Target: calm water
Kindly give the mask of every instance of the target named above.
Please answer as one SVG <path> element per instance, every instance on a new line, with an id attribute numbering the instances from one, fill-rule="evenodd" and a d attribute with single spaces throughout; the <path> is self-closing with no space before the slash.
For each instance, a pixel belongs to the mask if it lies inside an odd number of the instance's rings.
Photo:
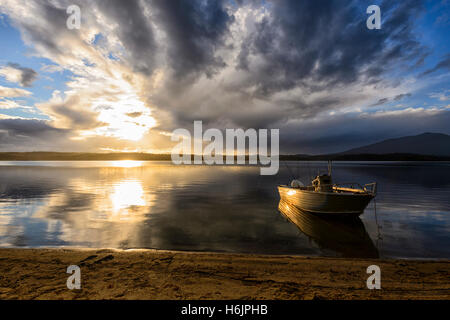
<path id="1" fill-rule="evenodd" d="M 260 176 L 258 167 L 220 166 L 175 166 L 168 162 L 0 162 L 0 246 L 7 247 L 71 246 L 84 247 L 140 248 L 280 254 L 340 256 L 424 258 L 450 258 L 450 163 L 335 162 L 333 166 L 334 182 L 353 182 L 368 183 L 376 180 L 379 185 L 376 203 L 371 202 L 359 221 L 336 221 L 303 214 L 280 202 L 275 186 L 289 181 L 292 172 L 305 182 L 321 167 L 324 171 L 327 164 L 316 162 L 296 162 L 282 163 L 277 176 Z"/>

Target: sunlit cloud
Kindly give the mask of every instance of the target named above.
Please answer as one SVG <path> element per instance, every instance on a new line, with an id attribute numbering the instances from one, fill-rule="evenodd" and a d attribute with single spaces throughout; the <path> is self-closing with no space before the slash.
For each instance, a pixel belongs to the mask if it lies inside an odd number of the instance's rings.
<path id="1" fill-rule="evenodd" d="M 17 97 L 21 97 L 30 96 L 32 93 L 29 91 L 24 89 L 16 88 L 12 88 L 1 86 L 0 87 L 0 96 L 1 98 L 8 97 L 12 98 Z"/>

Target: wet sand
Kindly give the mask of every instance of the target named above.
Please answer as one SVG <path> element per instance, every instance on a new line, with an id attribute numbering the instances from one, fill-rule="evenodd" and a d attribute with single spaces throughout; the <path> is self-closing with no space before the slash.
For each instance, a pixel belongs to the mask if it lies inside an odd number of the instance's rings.
<path id="1" fill-rule="evenodd" d="M 0 299 L 450 299 L 450 261 L 380 260 L 360 259 L 314 258 L 291 256 L 275 256 L 182 252 L 151 250 L 142 250 L 42 249 L 0 249 Z M 381 290 L 367 290 L 366 281 L 369 276 L 366 272 L 367 267 L 374 264 L 381 268 Z M 81 290 L 69 290 L 65 284 L 70 275 L 65 272 L 69 265 L 78 265 L 81 269 Z"/>

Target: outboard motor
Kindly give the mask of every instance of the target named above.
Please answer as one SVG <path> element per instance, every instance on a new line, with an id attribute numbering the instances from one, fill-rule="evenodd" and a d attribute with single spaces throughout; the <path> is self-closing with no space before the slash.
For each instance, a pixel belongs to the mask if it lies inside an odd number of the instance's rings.
<path id="1" fill-rule="evenodd" d="M 304 184 L 299 180 L 296 179 L 292 180 L 292 181 L 290 185 L 293 188 L 297 188 L 304 187 Z"/>

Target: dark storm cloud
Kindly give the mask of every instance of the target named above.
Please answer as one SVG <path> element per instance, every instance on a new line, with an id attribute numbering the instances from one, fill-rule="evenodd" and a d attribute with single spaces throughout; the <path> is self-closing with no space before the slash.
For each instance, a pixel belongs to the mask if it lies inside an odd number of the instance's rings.
<path id="1" fill-rule="evenodd" d="M 39 1 L 36 5 L 34 14 L 43 16 L 49 25 L 45 26 L 36 26 L 31 19 L 23 19 L 21 22 L 21 26 L 26 35 L 31 38 L 32 42 L 36 43 L 46 48 L 50 52 L 54 54 L 62 54 L 65 48 L 58 45 L 57 40 L 58 39 L 71 31 L 66 28 L 67 14 L 65 8 L 58 8 L 46 1 Z"/>
<path id="2" fill-rule="evenodd" d="M 222 45 L 223 36 L 228 31 L 228 25 L 233 19 L 226 11 L 223 6 L 223 1 L 209 0 L 194 0 L 190 1 L 182 0 L 153 0 L 149 2 L 157 11 L 156 18 L 167 35 L 168 45 L 168 58 L 171 66 L 175 72 L 176 76 L 181 78 L 193 74 L 204 73 L 208 76 L 212 76 L 217 69 L 225 66 L 223 60 L 215 55 L 217 48 Z"/>
<path id="3" fill-rule="evenodd" d="M 237 67 L 248 70 L 250 54 L 262 57 L 265 63 L 262 67 L 253 71 L 255 75 L 249 85 L 258 85 L 258 93 L 266 95 L 305 84 L 306 80 L 311 79 L 317 82 L 324 82 L 325 87 L 335 85 L 351 83 L 359 80 L 362 73 L 372 81 L 377 81 L 393 62 L 406 61 L 418 56 L 422 51 L 420 44 L 415 41 L 411 31 L 415 18 L 422 8 L 421 1 L 385 1 L 380 5 L 384 19 L 380 30 L 370 30 L 365 26 L 368 15 L 364 12 L 367 5 L 357 1 L 348 2 L 327 0 L 319 1 L 280 0 L 271 2 L 272 17 L 264 19 L 257 27 L 257 31 L 250 35 L 242 47 Z"/>
<path id="4" fill-rule="evenodd" d="M 126 50 L 126 54 L 130 54 L 130 60 L 136 72 L 137 71 L 144 72 L 150 75 L 155 63 L 154 58 L 156 53 L 157 47 L 154 37 L 154 33 L 149 20 L 144 14 L 144 8 L 139 1 L 107 0 L 97 4 L 99 9 L 103 13 L 117 25 L 116 32 L 122 44 Z"/>
<path id="5" fill-rule="evenodd" d="M 20 65 L 16 63 L 8 63 L 7 65 L 11 68 L 12 68 L 20 72 L 20 85 L 24 87 L 31 87 L 32 83 L 36 80 L 38 73 L 32 69 L 31 68 L 23 67 Z"/>
<path id="6" fill-rule="evenodd" d="M 33 136 L 35 137 L 44 136 L 50 133 L 64 132 L 64 130 L 55 128 L 49 125 L 47 121 L 43 120 L 31 119 L 20 119 L 14 118 L 12 119 L 0 119 L 0 130 L 3 130 L 9 132 L 9 134 L 19 136 Z"/>
<path id="7" fill-rule="evenodd" d="M 67 139 L 69 131 L 55 128 L 49 125 L 47 121 L 34 119 L 0 119 L 0 151 L 28 151 L 32 148 L 39 148 L 45 145 L 44 149 L 48 149 L 53 150 L 54 145 L 62 140 Z"/>
<path id="8" fill-rule="evenodd" d="M 391 114 L 379 115 L 372 114 L 362 116 L 357 114 L 344 114 L 312 123 L 308 122 L 285 126 L 284 130 L 280 130 L 280 149 L 282 153 L 322 154 L 343 152 L 351 148 L 358 147 L 377 142 L 390 138 L 415 135 L 432 130 L 434 132 L 450 134 L 450 129 L 448 125 L 450 121 L 450 111 L 445 110 L 435 111 L 417 111 L 412 110 L 403 112 L 392 112 Z"/>
<path id="9" fill-rule="evenodd" d="M 155 104 L 167 106 L 179 127 L 189 127 L 194 120 L 202 119 L 205 125 L 220 126 L 225 123 L 229 126 L 260 128 L 282 127 L 291 119 L 306 119 L 314 117 L 322 112 L 330 111 L 355 104 L 356 98 L 362 102 L 367 98 L 363 93 L 358 96 L 358 91 L 371 84 L 380 83 L 379 88 L 390 88 L 389 71 L 403 67 L 412 68 L 417 67 L 427 54 L 426 50 L 415 38 L 413 29 L 417 16 L 423 8 L 421 1 L 385 1 L 381 4 L 383 21 L 381 30 L 369 30 L 366 26 L 366 8 L 371 3 L 332 1 L 299 1 L 281 0 L 264 3 L 257 1 L 240 2 L 239 6 L 250 3 L 258 11 L 263 4 L 269 13 L 262 21 L 256 23 L 255 31 L 248 33 L 241 45 L 235 61 L 237 80 L 231 79 L 222 87 L 226 94 L 235 96 L 229 100 L 211 98 L 193 91 L 188 99 L 173 102 L 174 90 L 168 92 Z M 397 94 L 393 97 L 379 98 L 377 105 L 402 99 L 408 95 Z M 336 88 L 348 88 L 356 92 L 330 93 Z M 224 91 L 210 92 L 212 96 L 225 97 Z M 208 105 L 207 112 L 199 112 L 199 106 Z M 285 94 L 292 89 L 296 90 L 302 94 Z M 267 102 L 270 106 L 261 107 L 259 101 Z"/>

